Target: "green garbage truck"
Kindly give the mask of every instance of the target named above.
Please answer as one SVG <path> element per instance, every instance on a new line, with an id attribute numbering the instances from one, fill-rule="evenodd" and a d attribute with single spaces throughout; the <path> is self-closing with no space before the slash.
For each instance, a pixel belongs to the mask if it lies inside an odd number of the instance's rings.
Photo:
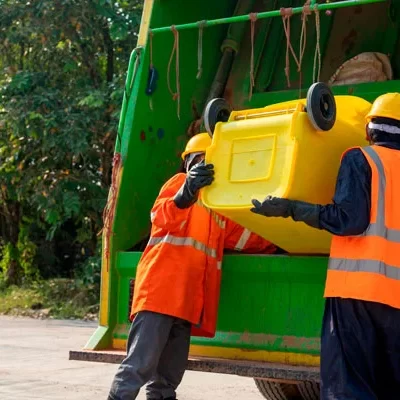
<path id="1" fill-rule="evenodd" d="M 325 82 L 335 96 L 355 96 L 371 102 L 382 93 L 400 91 L 400 2 L 387 0 L 190 0 L 145 0 L 137 47 L 132 52 L 127 72 L 124 97 L 115 148 L 112 183 L 104 216 L 101 294 L 98 327 L 82 349 L 71 350 L 69 359 L 117 363 L 123 360 L 130 323 L 129 316 L 135 282 L 136 267 L 149 237 L 151 208 L 162 185 L 181 168 L 180 156 L 190 136 L 207 130 L 211 135 L 214 124 L 228 121 L 230 110 L 251 110 L 307 97 L 314 82 Z M 329 248 L 319 253 L 288 252 L 278 255 L 256 255 L 226 254 L 223 261 L 217 332 L 214 338 L 192 337 L 188 370 L 232 374 L 253 378 L 263 397 L 270 400 L 299 399 L 319 399 L 319 369 L 320 333 L 323 309 L 323 295 Z M 308 114 L 316 129 L 330 115 L 322 98 L 313 107 L 305 102 L 302 111 Z M 223 99 L 229 107 L 218 109 L 207 107 L 215 99 Z"/>

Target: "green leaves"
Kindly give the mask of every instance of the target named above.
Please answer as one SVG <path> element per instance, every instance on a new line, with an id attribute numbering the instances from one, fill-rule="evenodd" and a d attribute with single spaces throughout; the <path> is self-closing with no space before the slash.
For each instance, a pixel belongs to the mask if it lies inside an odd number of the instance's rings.
<path id="1" fill-rule="evenodd" d="M 63 67 L 63 72 L 65 72 L 65 73 L 77 71 L 79 68 L 78 64 L 73 60 L 70 60 L 65 63 Z"/>
<path id="2" fill-rule="evenodd" d="M 23 93 L 29 91 L 32 87 L 32 83 L 33 85 L 31 74 L 19 73 L 14 76 L 9 85 L 8 88 L 9 91 L 15 94 L 19 93 Z"/>
<path id="3" fill-rule="evenodd" d="M 79 196 L 75 193 L 71 192 L 67 192 L 63 194 L 63 205 L 65 216 L 68 218 L 79 215 L 81 206 Z"/>
<path id="4" fill-rule="evenodd" d="M 45 215 L 45 220 L 51 225 L 57 225 L 60 221 L 60 215 L 57 209 L 53 208 L 53 209 L 48 209 Z"/>
<path id="5" fill-rule="evenodd" d="M 0 271 L 3 264 L 1 259 L 8 256 L 24 275 L 36 261 L 40 271 L 46 276 L 72 274 L 74 269 L 95 253 L 98 234 L 102 226 L 102 213 L 108 193 L 113 152 L 123 92 L 125 75 L 130 53 L 134 47 L 141 13 L 142 1 L 80 0 L 44 0 L 28 2 L 24 0 L 0 0 L 0 249 Z M 10 244 L 6 254 L 1 252 L 1 242 Z M 19 249 L 15 254 L 9 249 Z M 10 213 L 6 210 L 20 210 Z M 18 234 L 24 228 L 23 236 Z M 23 244 L 18 247 L 18 240 Z"/>
<path id="6" fill-rule="evenodd" d="M 86 106 L 89 108 L 101 108 L 105 106 L 105 102 L 106 100 L 103 93 L 99 91 L 96 91 L 92 92 L 87 96 L 80 100 L 78 104 L 80 106 Z"/>
<path id="7" fill-rule="evenodd" d="M 111 0 L 97 0 L 99 1 L 99 5 L 102 7 L 104 7 L 106 5 L 112 5 L 112 4 Z"/>
<path id="8" fill-rule="evenodd" d="M 110 31 L 110 35 L 112 40 L 115 41 L 121 41 L 126 39 L 129 33 L 129 29 L 126 23 L 127 22 L 121 21 L 123 22 L 115 22 L 111 24 Z"/>

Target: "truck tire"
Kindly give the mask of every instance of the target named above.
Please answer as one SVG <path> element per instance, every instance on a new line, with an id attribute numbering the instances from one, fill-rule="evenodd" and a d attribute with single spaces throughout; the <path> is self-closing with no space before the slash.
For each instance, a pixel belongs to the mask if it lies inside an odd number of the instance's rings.
<path id="1" fill-rule="evenodd" d="M 270 381 L 259 379 L 254 378 L 255 383 L 258 389 L 265 399 L 270 400 L 302 400 L 297 389 L 297 384 L 292 384 L 282 383 Z"/>
<path id="2" fill-rule="evenodd" d="M 307 114 L 312 125 L 318 131 L 329 131 L 334 125 L 336 121 L 336 104 L 334 96 L 329 86 L 322 82 L 317 82 L 310 87 L 307 93 L 306 106 Z"/>
<path id="3" fill-rule="evenodd" d="M 320 384 L 316 382 L 304 381 L 305 382 L 300 382 L 297 386 L 297 388 L 302 397 L 303 400 L 319 400 L 320 398 Z"/>

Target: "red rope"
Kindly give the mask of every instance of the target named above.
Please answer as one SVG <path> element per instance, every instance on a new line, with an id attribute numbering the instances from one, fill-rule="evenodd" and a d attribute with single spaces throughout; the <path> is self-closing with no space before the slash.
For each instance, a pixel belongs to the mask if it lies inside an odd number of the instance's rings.
<path id="1" fill-rule="evenodd" d="M 110 241 L 112 234 L 113 236 L 112 228 L 114 220 L 118 189 L 118 184 L 117 180 L 122 164 L 122 158 L 120 153 L 115 153 L 113 160 L 112 179 L 108 200 L 103 212 L 103 229 L 99 233 L 99 234 L 104 230 L 105 234 L 104 241 L 104 257 L 106 264 L 107 272 L 109 271 L 110 251 Z"/>

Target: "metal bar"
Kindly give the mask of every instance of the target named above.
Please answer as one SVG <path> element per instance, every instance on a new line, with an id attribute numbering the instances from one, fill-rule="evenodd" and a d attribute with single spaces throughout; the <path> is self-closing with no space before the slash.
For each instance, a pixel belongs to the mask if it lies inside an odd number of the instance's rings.
<path id="1" fill-rule="evenodd" d="M 388 0 L 345 0 L 340 2 L 320 4 L 315 4 L 313 8 L 319 11 L 330 10 L 354 6 L 378 3 L 386 2 Z M 225 24 L 249 21 L 250 19 L 250 14 L 230 17 L 205 21 L 201 22 L 207 27 Z M 257 13 L 257 18 L 262 19 L 281 16 L 281 10 L 275 10 L 273 11 L 263 12 Z M 200 22 L 195 22 L 186 24 L 174 25 L 175 30 L 198 29 Z M 163 27 L 151 29 L 152 34 L 171 31 L 171 26 Z M 296 8 L 291 8 L 292 14 L 301 14 L 303 11 L 303 7 L 294 7 Z"/>
<path id="2" fill-rule="evenodd" d="M 292 365 L 254 361 L 248 361 L 221 359 L 202 357 L 189 357 L 187 370 L 226 374 L 232 374 L 245 377 L 249 377 L 279 381 L 308 381 L 319 382 L 319 367 L 296 366 Z M 120 364 L 125 357 L 126 353 L 122 351 L 102 351 L 69 351 L 69 360 L 109 363 Z"/>
<path id="3" fill-rule="evenodd" d="M 125 87 L 122 106 L 121 109 L 116 141 L 115 152 L 120 152 L 121 144 L 123 133 L 125 121 L 127 106 L 131 92 L 132 87 L 136 76 L 141 51 L 143 47 L 137 47 L 131 53 L 129 62 L 127 75 L 125 83 Z"/>

